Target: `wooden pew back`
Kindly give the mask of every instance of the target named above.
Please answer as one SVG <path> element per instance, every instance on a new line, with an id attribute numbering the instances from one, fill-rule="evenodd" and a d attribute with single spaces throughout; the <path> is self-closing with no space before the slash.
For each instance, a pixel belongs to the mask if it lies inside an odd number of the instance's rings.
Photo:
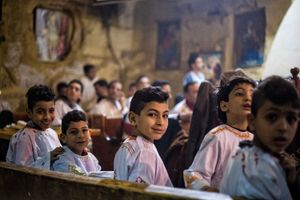
<path id="1" fill-rule="evenodd" d="M 109 171 L 113 170 L 113 165 L 114 157 L 122 142 L 122 119 L 109 119 L 102 115 L 89 115 L 89 126 L 90 128 L 94 128 L 101 129 L 101 135 L 93 136 L 92 137 L 93 146 L 92 153 L 95 155 L 99 162 L 99 163 L 104 171 L 105 170 Z"/>
<path id="2" fill-rule="evenodd" d="M 215 193 L 186 190 L 155 186 L 150 186 L 122 181 L 95 178 L 51 171 L 22 166 L 18 166 L 8 163 L 0 162 L 0 199 L 27 200 L 40 200 L 44 199 L 51 200 L 80 200 L 84 199 L 91 200 L 108 200 L 112 199 L 133 200 L 137 199 L 150 200 L 168 200 L 191 199 L 201 199 L 230 200 L 230 196 Z"/>

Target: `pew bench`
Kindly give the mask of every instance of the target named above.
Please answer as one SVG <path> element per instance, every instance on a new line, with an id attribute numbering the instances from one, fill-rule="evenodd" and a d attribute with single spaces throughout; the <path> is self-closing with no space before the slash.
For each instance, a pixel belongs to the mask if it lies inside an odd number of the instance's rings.
<path id="1" fill-rule="evenodd" d="M 222 194 L 196 191 L 184 189 L 178 189 L 159 186 L 148 185 L 144 185 L 122 181 L 89 177 L 40 169 L 22 166 L 18 166 L 10 163 L 0 162 L 0 199 L 29 200 L 39 200 L 43 199 L 52 200 L 80 200 L 84 199 L 89 200 L 109 200 L 113 199 L 120 200 L 134 200 L 138 199 L 149 200 L 164 200 L 195 199 L 200 199 L 231 200 L 229 196 Z"/>

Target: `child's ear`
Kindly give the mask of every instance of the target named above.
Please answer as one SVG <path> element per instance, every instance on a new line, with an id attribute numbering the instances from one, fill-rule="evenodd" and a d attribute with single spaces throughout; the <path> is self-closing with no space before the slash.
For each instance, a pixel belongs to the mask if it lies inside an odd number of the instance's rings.
<path id="1" fill-rule="evenodd" d="M 224 101 L 220 101 L 220 108 L 222 112 L 227 112 L 228 110 L 228 102 Z"/>
<path id="2" fill-rule="evenodd" d="M 130 125 L 136 126 L 136 114 L 134 112 L 130 111 L 128 114 L 128 118 L 130 123 L 132 124 Z"/>
<path id="3" fill-rule="evenodd" d="M 255 116 L 253 114 L 249 114 L 247 118 L 248 118 L 248 126 L 250 131 L 253 132 L 255 131 Z"/>
<path id="4" fill-rule="evenodd" d="M 28 108 L 26 108 L 26 112 L 29 118 L 32 119 L 33 112 Z"/>
<path id="5" fill-rule="evenodd" d="M 66 135 L 62 133 L 60 133 L 59 138 L 63 143 L 66 143 Z"/>

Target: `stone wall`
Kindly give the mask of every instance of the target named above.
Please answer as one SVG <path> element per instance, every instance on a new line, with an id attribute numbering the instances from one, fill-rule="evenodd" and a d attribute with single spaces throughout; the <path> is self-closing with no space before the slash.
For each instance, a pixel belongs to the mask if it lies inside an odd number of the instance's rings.
<path id="1" fill-rule="evenodd" d="M 290 4 L 290 0 L 257 0 L 257 5 L 242 3 L 246 1 L 220 1 L 222 8 L 219 12 L 208 12 L 218 6 L 213 3 L 218 1 L 197 0 L 173 1 L 147 0 L 122 4 L 117 8 L 113 6 L 103 7 L 85 3 L 90 1 L 68 0 L 28 0 L 25 5 L 21 0 L 4 0 L 2 7 L 2 21 L 0 25 L 0 67 L 0 87 L 1 91 L 0 98 L 10 103 L 13 111 L 24 111 L 25 93 L 30 86 L 37 83 L 45 83 L 54 88 L 57 82 L 61 80 L 68 81 L 72 79 L 81 77 L 83 73 L 82 68 L 83 64 L 88 63 L 96 64 L 97 70 L 97 76 L 108 80 L 119 79 L 123 82 L 125 91 L 129 83 L 134 81 L 141 74 L 146 74 L 152 79 L 165 79 L 170 80 L 174 94 L 182 90 L 181 79 L 188 69 L 187 62 L 189 53 L 193 51 L 212 51 L 219 50 L 223 52 L 223 70 L 229 70 L 234 68 L 233 64 L 234 14 L 240 12 L 244 12 L 265 6 L 267 26 L 266 30 L 265 57 L 268 52 L 279 24 Z M 70 45 L 70 52 L 62 61 L 48 62 L 42 61 L 38 58 L 36 40 L 34 30 L 34 10 L 37 6 L 51 9 L 66 10 L 71 13 L 73 21 L 73 30 Z M 180 59 L 180 68 L 169 70 L 156 69 L 155 65 L 157 46 L 158 29 L 157 22 L 178 20 L 180 24 L 180 40 L 181 44 Z M 260 78 L 263 67 L 257 67 L 245 70 L 254 78 Z M 113 12 L 106 12 L 109 8 Z"/>

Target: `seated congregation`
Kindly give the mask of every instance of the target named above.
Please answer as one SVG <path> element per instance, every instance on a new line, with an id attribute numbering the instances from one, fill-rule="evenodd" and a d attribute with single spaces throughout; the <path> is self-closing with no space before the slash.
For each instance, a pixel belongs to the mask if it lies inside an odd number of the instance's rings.
<path id="1" fill-rule="evenodd" d="M 204 81 L 199 84 L 187 84 L 184 90 L 185 95 L 182 103 L 186 109 L 176 111 L 169 109 L 170 95 L 160 86 L 141 86 L 130 99 L 129 108 L 123 102 L 120 83 L 115 81 L 108 85 L 108 97 L 103 97 L 111 106 L 115 106 L 118 116 L 97 112 L 88 112 L 79 106 L 84 87 L 79 80 L 69 82 L 67 95 L 57 100 L 51 89 L 44 85 L 36 85 L 30 88 L 27 93 L 28 116 L 26 126 L 11 136 L 6 156 L 6 163 L 0 163 L 1 174 L 11 171 L 15 174 L 21 174 L 21 178 L 26 179 L 24 173 L 32 174 L 28 178 L 33 182 L 35 172 L 46 179 L 56 177 L 66 186 L 73 187 L 65 180 L 72 180 L 76 186 L 82 181 L 81 191 L 95 191 L 95 178 L 77 178 L 90 176 L 99 179 L 134 182 L 122 188 L 117 182 L 98 182 L 103 191 L 114 191 L 113 187 L 120 188 L 130 195 L 138 197 L 143 193 L 147 194 L 147 198 L 160 198 L 158 191 L 168 195 L 160 199 L 168 199 L 170 194 L 176 196 L 185 195 L 192 198 L 205 198 L 224 199 L 232 197 L 239 197 L 247 199 L 299 199 L 300 179 L 296 166 L 295 151 L 299 137 L 295 136 L 298 131 L 300 100 L 297 89 L 291 82 L 278 76 L 271 76 L 257 83 L 240 71 L 224 73 L 218 89 L 208 81 Z M 58 133 L 52 129 L 52 125 L 60 125 Z M 26 167 L 39 168 L 36 171 Z M 44 170 L 55 171 L 48 174 Z M 14 197 L 5 192 L 6 197 Z M 296 86 L 299 80 L 294 77 Z M 181 188 L 187 188 L 180 193 Z M 105 109 L 110 107 L 106 104 Z M 198 193 L 194 190 L 203 191 Z M 9 175 L 4 175 L 10 179 Z"/>

